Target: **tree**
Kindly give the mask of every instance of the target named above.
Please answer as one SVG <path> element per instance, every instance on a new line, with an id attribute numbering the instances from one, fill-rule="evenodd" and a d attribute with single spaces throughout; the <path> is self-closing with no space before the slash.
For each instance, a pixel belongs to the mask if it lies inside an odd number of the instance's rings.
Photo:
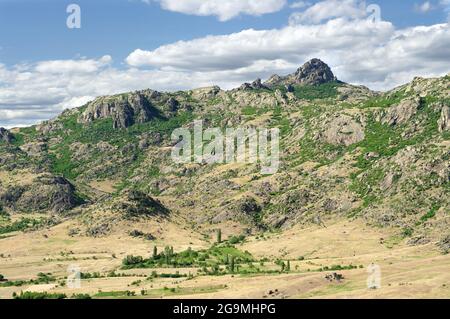
<path id="1" fill-rule="evenodd" d="M 222 241 L 222 236 L 221 229 L 218 229 L 217 232 L 217 242 L 219 245 Z"/>
<path id="2" fill-rule="evenodd" d="M 235 267 L 235 265 L 234 256 L 230 256 L 229 267 L 230 272 L 234 273 Z"/>
<path id="3" fill-rule="evenodd" d="M 291 269 L 290 262 L 288 259 L 287 264 L 286 270 L 288 273 Z"/>

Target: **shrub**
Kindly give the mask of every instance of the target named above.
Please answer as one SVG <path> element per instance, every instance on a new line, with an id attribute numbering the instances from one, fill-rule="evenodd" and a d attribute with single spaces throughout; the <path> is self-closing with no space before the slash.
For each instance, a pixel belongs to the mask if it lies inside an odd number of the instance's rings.
<path id="1" fill-rule="evenodd" d="M 128 255 L 122 262 L 124 266 L 127 266 L 141 264 L 143 262 L 143 258 L 142 256 L 138 256 Z"/>

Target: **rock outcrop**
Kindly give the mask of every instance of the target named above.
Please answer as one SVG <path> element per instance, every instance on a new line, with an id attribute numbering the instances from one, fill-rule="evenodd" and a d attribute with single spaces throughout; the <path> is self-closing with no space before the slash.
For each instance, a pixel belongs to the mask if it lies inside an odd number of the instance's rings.
<path id="1" fill-rule="evenodd" d="M 258 79 L 251 83 L 245 83 L 238 89 L 241 90 L 253 90 L 264 89 L 268 89 L 268 87 L 262 83 L 261 79 L 258 78 Z"/>
<path id="2" fill-rule="evenodd" d="M 155 199 L 149 196 L 142 192 L 134 190 L 129 190 L 124 193 L 124 197 L 118 200 L 113 206 L 113 210 L 122 212 L 125 216 L 125 218 L 130 218 L 144 216 L 165 216 L 170 212 L 163 205 L 162 203 Z"/>
<path id="3" fill-rule="evenodd" d="M 160 111 L 152 105 L 152 99 L 158 98 L 160 96 L 158 92 L 150 90 L 146 90 L 127 94 L 99 98 L 89 103 L 86 110 L 83 113 L 79 119 L 79 123 L 89 123 L 99 119 L 112 118 L 113 122 L 113 127 L 116 129 L 121 129 L 126 128 L 136 123 L 144 123 L 155 118 L 161 117 Z"/>
<path id="4" fill-rule="evenodd" d="M 351 117 L 347 115 L 340 115 L 327 123 L 327 127 L 328 127 L 322 135 L 323 140 L 330 144 L 337 145 L 343 145 L 348 146 L 361 141 L 365 139 L 364 126 Z"/>
<path id="5" fill-rule="evenodd" d="M 421 100 L 420 98 L 415 98 L 413 99 L 408 99 L 404 100 L 397 105 L 390 107 L 385 115 L 383 116 L 382 121 L 383 124 L 387 124 L 391 126 L 403 124 L 409 120 L 417 111 L 420 106 Z"/>
<path id="6" fill-rule="evenodd" d="M 31 184 L 22 186 L 15 186 L 9 187 L 4 190 L 0 189 L 0 201 L 4 206 L 12 208 L 17 211 L 26 212 L 46 212 L 51 211 L 55 213 L 62 213 L 71 209 L 78 205 L 81 201 L 77 196 L 75 192 L 75 187 L 65 178 L 48 175 L 43 175 L 34 179 Z"/>
<path id="7" fill-rule="evenodd" d="M 13 136 L 9 131 L 1 127 L 0 128 L 0 141 L 7 142 L 5 143 L 10 143 L 12 142 L 14 137 Z"/>

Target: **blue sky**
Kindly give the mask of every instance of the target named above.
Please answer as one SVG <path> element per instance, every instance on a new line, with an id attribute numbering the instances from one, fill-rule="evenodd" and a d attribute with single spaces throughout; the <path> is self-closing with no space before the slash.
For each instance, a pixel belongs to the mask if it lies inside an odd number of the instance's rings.
<path id="1" fill-rule="evenodd" d="M 285 74 L 293 71 L 309 58 L 318 57 L 328 63 L 340 79 L 352 83 L 363 84 L 378 90 L 385 90 L 408 81 L 414 76 L 439 76 L 450 72 L 450 32 L 449 28 L 450 0 L 382 0 L 376 1 L 344 0 L 73 0 L 0 0 L 0 126 L 9 127 L 27 125 L 51 118 L 66 108 L 78 106 L 100 95 L 147 88 L 162 90 L 186 89 L 216 84 L 227 89 L 259 77 L 264 79 L 274 73 Z M 73 2 L 81 7 L 81 29 L 68 29 L 66 8 Z M 371 13 L 364 10 L 373 3 L 381 9 L 381 18 L 371 23 L 367 22 Z"/>
<path id="2" fill-rule="evenodd" d="M 212 34 L 228 34 L 249 28 L 260 29 L 280 28 L 286 24 L 290 14 L 297 10 L 286 6 L 281 11 L 261 16 L 241 15 L 231 20 L 222 22 L 213 16 L 205 16 L 201 17 L 163 10 L 157 2 L 148 4 L 138 0 L 84 0 L 72 1 L 50 0 L 0 0 L 0 62 L 8 65 L 26 62 L 57 59 L 69 59 L 81 56 L 96 57 L 106 54 L 112 55 L 117 64 L 124 60 L 130 52 L 137 48 L 152 50 L 162 45 L 180 40 L 188 40 Z M 428 25 L 445 22 L 448 14 L 441 8 L 436 8 L 424 13 L 416 9 L 416 5 L 425 1 L 397 0 L 380 0 L 373 2 L 381 6 L 383 19 L 390 21 L 396 26 L 401 27 L 420 25 Z M 66 7 L 72 3 L 78 3 L 82 10 L 82 28 L 78 30 L 66 28 Z M 315 4 L 320 1 L 310 1 Z M 291 0 L 291 4 L 296 2 Z"/>

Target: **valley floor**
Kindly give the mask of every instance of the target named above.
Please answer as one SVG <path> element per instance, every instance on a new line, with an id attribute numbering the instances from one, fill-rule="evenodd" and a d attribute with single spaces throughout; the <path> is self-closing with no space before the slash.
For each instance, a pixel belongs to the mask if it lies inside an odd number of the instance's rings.
<path id="1" fill-rule="evenodd" d="M 64 293 L 69 297 L 75 294 L 88 294 L 95 298 L 450 298 L 450 255 L 441 255 L 433 243 L 419 246 L 408 246 L 405 239 L 399 238 L 394 230 L 378 229 L 366 226 L 361 220 L 352 221 L 345 219 L 323 227 L 296 228 L 277 233 L 270 233 L 257 237 L 248 237 L 244 243 L 235 246 L 242 251 L 248 251 L 259 261 L 254 263 L 268 272 L 281 268 L 274 262 L 278 259 L 290 262 L 290 271 L 281 273 L 240 274 L 212 276 L 198 274 L 198 268 L 158 268 L 121 270 L 122 260 L 126 255 L 150 256 L 154 245 L 161 249 L 167 245 L 174 246 L 174 251 L 208 248 L 212 244 L 203 236 L 169 221 L 159 225 L 159 235 L 157 241 L 147 241 L 122 234 L 112 234 L 106 238 L 68 237 L 67 232 L 73 222 L 67 222 L 48 229 L 25 233 L 13 233 L 0 239 L 0 273 L 10 281 L 37 279 L 39 273 L 51 274 L 56 280 L 49 283 L 25 283 L 19 286 L 0 286 L 0 298 L 11 298 L 14 292 L 29 291 L 55 293 Z M 81 279 L 81 288 L 71 289 L 65 285 L 69 267 L 80 267 L 83 273 L 100 272 L 101 278 Z M 381 289 L 367 289 L 367 267 L 373 263 L 381 267 Z M 189 274 L 192 276 L 177 278 L 151 278 L 152 271 L 161 274 Z M 327 280 L 326 275 L 337 273 L 343 276 L 343 280 Z M 120 274 L 120 278 L 106 275 L 113 270 Z M 336 270 L 335 264 L 341 266 L 345 270 Z"/>

